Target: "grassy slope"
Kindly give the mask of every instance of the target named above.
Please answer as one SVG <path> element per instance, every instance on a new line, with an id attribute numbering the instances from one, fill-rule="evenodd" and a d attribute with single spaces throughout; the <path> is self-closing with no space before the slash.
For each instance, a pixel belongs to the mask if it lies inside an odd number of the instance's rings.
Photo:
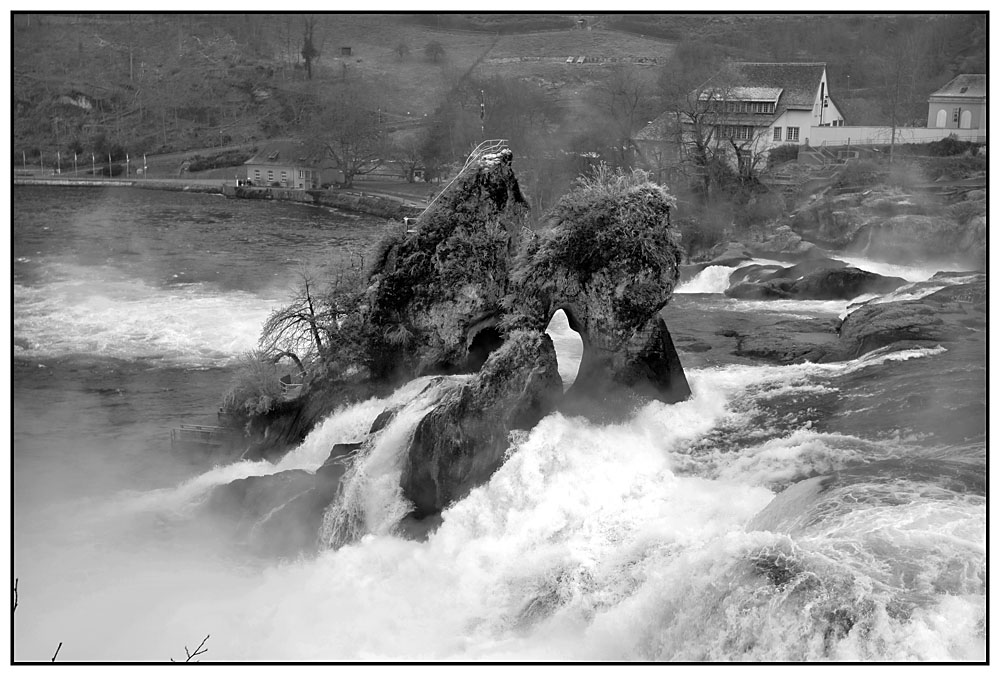
<path id="1" fill-rule="evenodd" d="M 14 148 L 64 149 L 77 137 L 89 151 L 88 141 L 100 131 L 128 146 L 145 136 L 154 148 L 184 149 L 218 145 L 220 126 L 235 144 L 267 136 L 259 124 L 265 107 L 236 85 L 250 82 L 279 96 L 312 88 L 321 93 L 345 73 L 379 83 L 384 94 L 383 108 L 394 122 L 431 113 L 450 88 L 481 59 L 474 74 L 486 76 L 497 74 L 534 80 L 569 107 L 569 120 L 579 122 L 593 100 L 593 89 L 608 72 L 607 64 L 565 64 L 569 54 L 604 58 L 645 57 L 663 62 L 672 47 L 666 42 L 613 31 L 551 31 L 539 34 L 505 35 L 442 30 L 402 22 L 401 17 L 369 15 L 323 15 L 320 31 L 323 54 L 315 66 L 313 80 L 307 81 L 302 70 L 282 69 L 300 37 L 297 24 L 272 26 L 261 56 L 251 56 L 222 25 L 171 17 L 156 19 L 142 15 L 133 16 L 131 27 L 123 14 L 110 18 L 64 15 L 16 24 L 13 39 L 15 111 Z M 78 92 L 115 101 L 121 108 L 133 111 L 96 126 L 98 115 L 56 103 L 59 96 Z M 179 97 L 195 105 L 208 101 L 224 109 L 215 125 L 194 122 L 175 125 L 170 108 Z M 433 39 L 444 45 L 445 57 L 438 65 L 425 60 L 422 48 Z M 408 45 L 411 53 L 400 61 L 393 49 L 401 41 Z M 128 46 L 131 34 L 133 53 L 133 79 L 129 78 Z M 656 77 L 654 65 L 641 69 L 651 82 Z M 351 57 L 340 57 L 341 46 L 351 46 Z M 144 113 L 136 111 L 138 100 L 144 101 Z M 267 66 L 275 71 L 270 77 L 261 73 Z"/>

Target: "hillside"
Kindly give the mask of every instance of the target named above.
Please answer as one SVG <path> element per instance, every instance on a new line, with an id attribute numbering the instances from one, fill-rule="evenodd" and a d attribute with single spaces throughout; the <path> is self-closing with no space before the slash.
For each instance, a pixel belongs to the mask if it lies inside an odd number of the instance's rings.
<path id="1" fill-rule="evenodd" d="M 437 28 L 412 22 L 404 15 L 320 15 L 317 37 L 321 53 L 308 80 L 300 53 L 303 16 L 290 15 L 62 15 L 19 15 L 14 22 L 14 154 L 43 152 L 105 150 L 116 144 L 137 152 L 165 152 L 252 141 L 294 132 L 305 98 L 345 78 L 358 78 L 377 86 L 382 112 L 391 123 L 417 122 L 431 113 L 449 91 L 474 69 L 485 77 L 493 74 L 530 79 L 544 86 L 555 99 L 570 102 L 570 109 L 583 109 L 590 89 L 606 75 L 607 63 L 565 64 L 569 55 L 608 60 L 632 56 L 662 61 L 669 55 L 670 45 L 658 40 L 605 31 L 560 30 L 542 34 L 502 35 Z M 424 47 L 431 42 L 441 43 L 444 57 L 434 63 L 424 56 Z M 401 58 L 396 46 L 405 44 L 410 52 Z"/>
<path id="2" fill-rule="evenodd" d="M 831 90 L 854 124 L 885 123 L 885 75 L 895 63 L 908 65 L 902 105 L 917 124 L 928 93 L 958 72 L 985 72 L 986 35 L 984 15 L 652 14 L 565 15 L 555 14 L 316 14 L 314 41 L 319 53 L 308 76 L 302 54 L 306 14 L 14 14 L 12 18 L 13 154 L 16 162 L 56 153 L 163 153 L 240 144 L 303 134 L 311 105 L 335 100 L 336 87 L 347 81 L 362 82 L 374 92 L 379 119 L 391 131 L 424 127 L 447 102 L 453 114 L 441 123 L 455 125 L 454 109 L 478 129 L 478 92 L 462 85 L 482 87 L 494 77 L 521 84 L 551 111 L 527 124 L 546 137 L 547 154 L 559 149 L 593 150 L 596 145 L 614 146 L 631 124 L 633 131 L 662 110 L 660 75 L 678 43 L 697 44 L 714 56 L 751 60 L 812 60 L 828 62 Z M 627 120 L 605 104 L 613 76 L 623 63 L 643 94 Z M 431 58 L 425 48 L 438 43 L 439 55 Z M 463 143 L 450 143 L 456 157 L 464 147 Z"/>

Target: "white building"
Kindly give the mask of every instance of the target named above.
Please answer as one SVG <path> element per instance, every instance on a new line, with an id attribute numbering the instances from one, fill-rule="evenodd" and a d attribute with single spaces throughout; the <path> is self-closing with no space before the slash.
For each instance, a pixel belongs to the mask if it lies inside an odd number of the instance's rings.
<path id="1" fill-rule="evenodd" d="M 649 164 L 650 157 L 670 155 L 663 146 L 672 142 L 676 148 L 676 157 L 689 152 L 696 138 L 716 148 L 725 148 L 737 155 L 737 164 L 763 159 L 771 147 L 784 144 L 807 145 L 811 130 L 818 127 L 839 127 L 845 124 L 844 116 L 830 93 L 825 63 L 777 63 L 733 62 L 688 95 L 686 109 L 665 112 L 636 135 L 635 146 Z M 673 118 L 674 139 L 658 138 L 670 126 L 668 118 Z"/>
<path id="2" fill-rule="evenodd" d="M 697 95 L 714 117 L 713 124 L 720 139 L 757 140 L 760 147 L 786 143 L 802 145 L 807 143 L 811 127 L 841 126 L 845 124 L 844 117 L 830 94 L 825 63 L 770 63 L 734 62 L 698 88 Z"/>

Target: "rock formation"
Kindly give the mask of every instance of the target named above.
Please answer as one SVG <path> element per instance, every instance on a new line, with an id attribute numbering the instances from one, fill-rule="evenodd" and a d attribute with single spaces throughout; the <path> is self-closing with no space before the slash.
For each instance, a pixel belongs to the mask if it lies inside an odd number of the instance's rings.
<path id="1" fill-rule="evenodd" d="M 557 310 L 564 310 L 571 328 L 581 335 L 584 350 L 576 381 L 567 393 L 568 407 L 587 401 L 598 403 L 597 409 L 622 401 L 621 394 L 639 393 L 671 403 L 687 398 L 691 393 L 660 311 L 668 304 L 679 277 L 680 250 L 669 228 L 669 214 L 674 201 L 659 185 L 622 182 L 608 186 L 585 186 L 563 198 L 553 212 L 550 229 L 529 244 L 515 274 L 513 309 L 518 322 L 541 331 Z"/>
<path id="2" fill-rule="evenodd" d="M 732 298 L 760 300 L 797 298 L 818 300 L 851 299 L 866 293 L 886 293 L 906 284 L 906 280 L 896 277 L 887 277 L 852 267 L 841 261 L 826 259 L 817 259 L 786 268 L 778 266 L 749 266 L 736 270 L 730 277 L 731 286 L 726 290 L 725 295 Z"/>
<path id="3" fill-rule="evenodd" d="M 476 170 L 464 173 L 419 219 L 416 231 L 386 246 L 376 262 L 360 318 L 369 329 L 369 367 L 375 377 L 402 380 L 425 374 L 474 372 L 483 364 L 488 353 L 499 345 L 498 325 L 503 296 L 507 293 L 512 263 L 522 229 L 526 226 L 527 207 L 511 167 L 512 154 L 507 150 L 482 158 Z"/>
<path id="4" fill-rule="evenodd" d="M 546 334 L 528 331 L 514 331 L 499 349 L 492 353 L 480 372 L 461 388 L 451 391 L 418 423 L 407 450 L 401 482 L 404 495 L 415 505 L 414 516 L 421 518 L 437 512 L 489 478 L 501 465 L 510 443 L 509 432 L 515 429 L 529 429 L 554 408 L 562 392 L 562 385 L 551 340 Z"/>
<path id="5" fill-rule="evenodd" d="M 358 310 L 342 320 L 338 330 L 354 351 L 353 380 L 338 379 L 329 365 L 325 377 L 314 377 L 298 400 L 250 423 L 271 434 L 254 452 L 264 458 L 277 439 L 288 445 L 339 403 L 336 392 L 346 383 L 351 399 L 422 375 L 476 374 L 446 392 L 418 422 L 405 452 L 400 488 L 414 507 L 408 528 L 414 533 L 423 529 L 412 520 L 429 518 L 489 478 L 503 462 L 513 429 L 527 430 L 554 409 L 600 417 L 624 414 L 645 397 L 673 403 L 691 395 L 662 313 L 678 280 L 679 249 L 669 219 L 674 199 L 641 172 L 601 174 L 582 183 L 560 201 L 545 228 L 536 234 L 527 228 L 528 208 L 513 173 L 509 149 L 474 161 L 418 220 L 415 229 L 385 242 L 375 258 L 366 289 L 358 294 Z M 297 475 L 259 480 L 279 487 L 272 502 L 254 498 L 250 503 L 266 505 L 269 523 L 277 524 L 300 508 L 309 514 L 298 519 L 313 524 L 330 494 L 323 472 L 316 472 L 322 481 Z M 562 309 L 583 340 L 584 350 L 576 382 L 564 396 L 552 342 L 544 332 L 555 311 Z M 235 489 L 228 502 L 244 505 L 247 491 Z"/>

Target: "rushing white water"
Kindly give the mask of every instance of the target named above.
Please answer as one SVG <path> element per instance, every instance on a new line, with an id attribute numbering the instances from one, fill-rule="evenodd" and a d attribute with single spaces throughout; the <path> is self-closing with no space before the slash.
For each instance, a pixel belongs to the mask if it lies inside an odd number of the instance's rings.
<path id="1" fill-rule="evenodd" d="M 253 348 L 261 325 L 271 310 L 281 304 L 276 300 L 241 291 L 222 292 L 206 283 L 177 284 L 164 287 L 154 286 L 109 267 L 86 267 L 63 264 L 49 264 L 51 280 L 36 286 L 14 285 L 14 302 L 18 309 L 13 321 L 16 356 L 31 358 L 47 358 L 78 354 L 105 357 L 159 359 L 174 363 L 199 366 L 225 364 L 236 354 Z"/>
<path id="2" fill-rule="evenodd" d="M 347 483 L 349 500 L 377 518 L 366 523 L 369 534 L 347 546 L 296 562 L 276 565 L 194 601 L 190 610 L 212 629 L 215 659 L 517 660 L 754 659 L 958 659 L 975 657 L 983 647 L 974 623 L 984 615 L 975 580 L 984 558 L 982 501 L 911 501 L 845 512 L 816 530 L 795 538 L 782 531 L 745 531 L 744 526 L 773 500 L 769 484 L 850 465 L 879 444 L 805 429 L 733 454 L 716 447 L 710 457 L 689 458 L 691 444 L 721 424 L 738 427 L 748 424 L 753 410 L 732 405 L 750 394 L 754 400 L 797 395 L 826 386 L 815 378 L 883 362 L 873 357 L 863 364 L 783 367 L 740 366 L 689 372 L 694 398 L 673 406 L 651 403 L 622 425 L 598 425 L 554 413 L 519 441 L 495 477 L 444 512 L 442 526 L 423 544 L 391 536 L 387 521 L 406 512 L 398 487 L 398 459 L 410 421 L 400 419 Z M 957 596 L 895 592 L 884 583 L 885 546 L 902 556 L 894 562 L 919 578 L 942 575 L 962 556 L 973 566 L 956 585 Z M 791 587 L 772 584 L 766 576 L 776 560 L 804 575 Z M 904 618 L 892 605 L 894 597 L 913 606 Z M 412 411 L 416 417 L 434 397 L 424 394 Z M 716 469 L 691 475 L 692 463 Z M 357 415 L 357 409 L 332 416 L 333 420 Z M 943 620 L 951 617 L 967 634 Z"/>
<path id="3" fill-rule="evenodd" d="M 945 263 L 941 262 L 912 264 L 896 264 L 863 257 L 838 254 L 831 254 L 831 258 L 845 262 L 856 268 L 888 277 L 899 277 L 911 282 L 921 282 L 929 279 L 939 271 L 964 271 L 969 270 L 968 266 L 958 263 Z"/>
<path id="4" fill-rule="evenodd" d="M 747 442 L 738 453 L 705 439 L 728 430 L 753 431 L 757 406 L 827 391 L 829 378 L 896 359 L 934 357 L 940 349 L 876 354 L 849 364 L 721 367 L 689 370 L 693 398 L 672 406 L 651 402 L 622 423 L 601 425 L 552 413 L 513 445 L 507 461 L 490 481 L 444 511 L 442 525 L 423 543 L 393 536 L 392 524 L 409 509 L 398 488 L 401 452 L 416 420 L 446 388 L 427 387 L 431 379 L 415 380 L 384 400 L 371 400 L 336 411 L 278 464 L 240 462 L 214 468 L 174 488 L 124 496 L 78 532 L 62 549 L 90 546 L 86 528 L 102 529 L 100 552 L 83 569 L 101 593 L 78 602 L 57 604 L 46 613 L 47 636 L 72 637 L 76 659 L 125 659 L 175 654 L 210 633 L 208 658 L 219 660 L 642 660 L 975 659 L 983 654 L 984 599 L 975 580 L 984 563 L 984 509 L 981 499 L 921 501 L 918 489 L 907 504 L 873 503 L 871 510 L 844 513 L 807 532 L 791 535 L 784 529 L 745 529 L 775 496 L 775 486 L 879 457 L 896 457 L 897 445 L 800 428 L 791 433 Z M 333 443 L 358 440 L 381 410 L 404 406 L 355 464 L 327 523 L 351 523 L 351 544 L 294 561 L 235 566 L 205 542 L 188 551 L 176 547 L 197 534 L 134 550 L 116 543 L 106 529 L 135 513 L 184 515 L 216 484 L 284 468 L 316 469 Z M 939 580 L 954 594 L 885 577 L 886 551 L 904 579 Z M 109 630 L 82 620 L 87 617 L 134 618 Z M 968 563 L 959 577 L 947 577 L 960 558 Z M 787 568 L 795 584 L 775 584 Z M 51 593 L 67 593 L 66 583 L 55 581 Z M 141 597 L 146 611 L 135 616 L 135 597 Z M 42 650 L 36 638 L 20 650 Z M 47 590 L 36 602 L 48 608 Z"/>
<path id="5" fill-rule="evenodd" d="M 791 264 L 769 259 L 754 259 L 741 262 L 734 266 L 711 265 L 701 271 L 691 279 L 678 285 L 674 292 L 680 294 L 722 294 L 729 286 L 729 277 L 735 270 L 752 265 L 773 265 L 786 266 Z"/>
<path id="6" fill-rule="evenodd" d="M 614 425 L 553 413 L 528 432 L 515 434 L 505 464 L 485 483 L 444 511 L 441 524 L 424 542 L 400 538 L 393 525 L 410 509 L 398 486 L 402 455 L 418 418 L 459 379 L 416 379 L 391 394 L 337 409 L 280 461 L 232 461 L 210 467 L 135 438 L 166 438 L 176 409 L 213 411 L 224 382 L 205 387 L 198 401 L 182 368 L 223 365 L 255 342 L 260 323 L 274 305 L 268 292 L 231 291 L 215 282 L 153 284 L 108 267 L 54 262 L 32 253 L 17 264 L 30 268 L 15 287 L 15 355 L 33 358 L 16 383 L 15 439 L 16 503 L 14 562 L 21 595 L 14 626 L 16 659 L 47 661 L 61 640 L 60 660 L 180 660 L 207 635 L 205 661 L 413 660 L 788 660 L 982 660 L 986 653 L 986 498 L 955 460 L 955 449 L 916 447 L 877 388 L 898 377 L 905 407 L 968 403 L 947 399 L 937 361 L 959 355 L 960 346 L 877 351 L 848 363 L 769 366 L 738 364 L 685 369 L 694 396 L 676 405 L 649 403 Z M 322 532 L 333 546 L 284 561 L 249 552 L 204 507 L 214 488 L 235 480 L 290 470 L 316 471 L 337 444 L 363 441 L 376 417 L 388 408 L 399 412 L 355 455 Z M 716 298 L 684 298 L 707 318 L 715 311 L 815 316 L 843 312 L 846 301 L 751 302 Z M 582 350 L 561 316 L 549 326 L 564 383 L 570 382 Z M 124 445 L 131 468 L 155 454 L 138 486 L 122 471 Z M 101 370 L 99 357 L 127 360 L 128 368 Z M 82 367 L 49 357 L 95 355 Z M 220 242 L 264 229 L 234 226 Z M 254 260 L 280 248 L 269 241 L 252 252 Z M 934 480 L 947 469 L 964 477 L 953 484 Z M 314 233 L 302 229 L 294 236 L 308 250 Z M 912 472 L 912 460 L 929 463 L 930 471 Z M 853 414 L 871 409 L 868 428 Z M 195 236 L 187 225 L 176 241 Z"/>

